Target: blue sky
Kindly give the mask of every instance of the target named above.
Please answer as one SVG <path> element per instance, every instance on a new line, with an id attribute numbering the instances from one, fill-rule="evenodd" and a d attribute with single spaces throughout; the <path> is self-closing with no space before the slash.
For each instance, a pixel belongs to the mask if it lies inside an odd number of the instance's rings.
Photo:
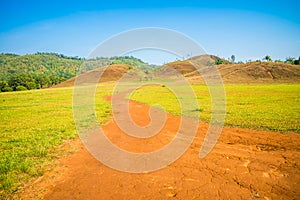
<path id="1" fill-rule="evenodd" d="M 148 1 L 92 1 L 88 0 L 82 1 L 71 0 L 61 1 L 38 1 L 30 0 L 26 1 L 6 0 L 0 0 L 1 4 L 0 9 L 1 24 L 0 29 L 0 52 L 5 52 L 21 54 L 40 52 L 55 52 L 73 56 L 87 57 L 90 52 L 99 44 L 111 36 L 130 29 L 145 27 L 161 27 L 176 30 L 192 38 L 200 44 L 208 53 L 227 58 L 234 54 L 237 60 L 259 59 L 268 54 L 274 59 L 284 59 L 288 56 L 300 57 L 300 13 L 298 9 L 300 5 L 299 1 L 261 1 L 255 0 L 246 2 L 240 1 L 175 1 L 160 1 L 156 0 Z M 175 59 L 175 56 L 156 51 L 146 51 L 133 54 L 151 63 L 157 64 Z"/>

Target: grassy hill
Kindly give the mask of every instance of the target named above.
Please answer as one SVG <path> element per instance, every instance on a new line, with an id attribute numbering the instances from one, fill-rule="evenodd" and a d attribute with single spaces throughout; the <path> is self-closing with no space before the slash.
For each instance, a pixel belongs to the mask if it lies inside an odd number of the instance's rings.
<path id="1" fill-rule="evenodd" d="M 147 64 L 139 59 L 132 57 L 126 57 L 98 58 L 86 60 L 76 57 L 70 57 L 54 53 L 38 53 L 34 54 L 19 55 L 11 54 L 0 54 L 0 92 L 25 90 L 45 88 L 58 84 L 87 71 L 113 64 L 125 64 L 133 66 L 143 70 L 150 70 L 157 66 Z"/>

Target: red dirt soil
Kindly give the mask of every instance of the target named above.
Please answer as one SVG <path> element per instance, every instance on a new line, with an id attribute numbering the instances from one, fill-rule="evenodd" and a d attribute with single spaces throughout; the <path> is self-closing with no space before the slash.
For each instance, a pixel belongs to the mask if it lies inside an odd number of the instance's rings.
<path id="1" fill-rule="evenodd" d="M 46 172 L 44 176 L 25 188 L 19 195 L 24 199 L 155 199 L 251 199 L 255 198 L 268 199 L 300 199 L 300 173 L 299 169 L 300 163 L 300 134 L 285 134 L 237 128 L 224 127 L 222 134 L 212 152 L 203 159 L 198 159 L 199 151 L 209 125 L 201 122 L 195 140 L 182 157 L 165 168 L 154 172 L 142 174 L 134 174 L 117 171 L 110 168 L 95 159 L 84 147 L 78 138 L 70 144 L 79 148 L 74 154 L 58 159 L 59 163 L 53 170 Z M 158 135 L 148 139 L 136 139 L 124 134 L 112 120 L 103 127 L 105 133 L 113 143 L 126 150 L 136 152 L 148 152 L 159 148 L 171 141 L 179 125 L 180 117 L 167 114 L 167 123 Z M 148 115 L 149 107 L 140 103 L 130 101 L 130 112 L 134 121 L 140 125 L 147 125 L 150 119 Z"/>

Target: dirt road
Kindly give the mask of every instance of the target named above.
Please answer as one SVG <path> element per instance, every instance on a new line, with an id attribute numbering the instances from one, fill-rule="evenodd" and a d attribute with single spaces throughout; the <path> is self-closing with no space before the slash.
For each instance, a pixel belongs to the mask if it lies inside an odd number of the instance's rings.
<path id="1" fill-rule="evenodd" d="M 105 166 L 90 155 L 78 139 L 70 144 L 79 148 L 74 154 L 58 159 L 59 164 L 52 171 L 46 172 L 44 176 L 33 184 L 29 185 L 20 195 L 25 199 L 156 199 L 253 199 L 257 198 L 264 199 L 300 199 L 300 134 L 284 134 L 246 129 L 225 127 L 217 144 L 211 153 L 203 159 L 199 159 L 198 154 L 208 127 L 206 123 L 200 123 L 196 138 L 186 153 L 178 160 L 162 170 L 144 174 L 133 174 L 117 171 Z M 179 126 L 180 117 L 168 114 L 166 124 L 157 136 L 147 139 L 137 139 L 123 134 L 114 121 L 111 121 L 103 127 L 105 133 L 113 143 L 126 150 L 136 152 L 149 152 L 164 146 L 170 142 Z M 132 118 L 138 125 L 147 125 L 150 119 L 148 115 L 149 107 L 136 102 L 130 102 L 130 110 Z"/>

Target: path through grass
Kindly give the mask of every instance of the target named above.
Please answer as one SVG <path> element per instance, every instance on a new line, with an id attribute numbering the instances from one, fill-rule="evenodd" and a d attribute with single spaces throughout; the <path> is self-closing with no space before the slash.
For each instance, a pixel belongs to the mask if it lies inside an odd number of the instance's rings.
<path id="1" fill-rule="evenodd" d="M 65 141 L 77 137 L 73 118 L 72 105 L 72 88 L 59 89 L 35 90 L 30 91 L 7 93 L 0 93 L 0 199 L 8 198 L 16 192 L 18 187 L 21 186 L 30 179 L 44 174 L 45 166 L 58 156 L 54 149 Z M 235 85 L 233 86 L 226 86 L 227 100 L 227 106 L 226 125 L 233 126 L 284 132 L 300 132 L 300 85 Z M 146 103 L 150 105 L 161 104 L 169 113 L 180 114 L 180 108 L 176 96 L 171 94 L 169 90 L 165 87 L 159 86 L 153 86 L 149 87 L 144 87 L 133 93 L 131 97 L 134 100 Z M 110 94 L 114 85 L 102 84 L 97 92 L 96 103 L 96 113 L 98 118 L 101 123 L 105 122 L 111 114 L 109 102 L 102 98 Z M 211 115 L 210 97 L 206 86 L 192 86 L 197 96 L 201 112 L 200 118 L 208 122 Z M 181 90 L 186 89 L 182 86 Z"/>
<path id="2" fill-rule="evenodd" d="M 296 84 L 290 85 L 281 84 L 283 85 L 238 85 L 226 86 L 225 89 L 227 98 L 226 107 L 226 120 L 225 125 L 229 126 L 267 130 L 283 132 L 300 132 L 300 85 Z M 131 99 L 151 105 L 159 104 L 163 106 L 166 110 L 168 112 L 179 115 L 180 113 L 180 107 L 176 96 L 171 93 L 166 87 L 158 86 L 148 86 L 140 89 L 133 94 L 132 93 Z M 209 93 L 206 86 L 192 86 L 196 94 L 200 108 L 200 118 L 208 123 L 211 116 L 211 105 Z"/>

